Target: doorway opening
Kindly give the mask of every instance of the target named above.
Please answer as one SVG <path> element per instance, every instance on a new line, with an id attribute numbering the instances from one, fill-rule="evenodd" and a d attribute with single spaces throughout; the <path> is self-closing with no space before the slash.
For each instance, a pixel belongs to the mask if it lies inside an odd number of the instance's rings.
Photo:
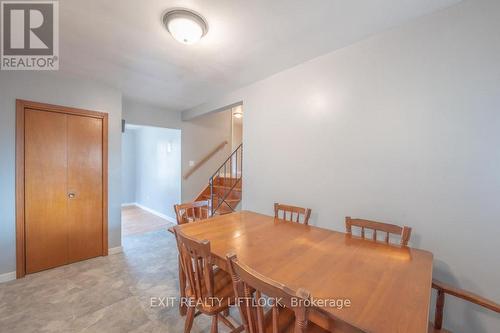
<path id="1" fill-rule="evenodd" d="M 241 164 L 242 158 L 242 150 L 241 146 L 243 142 L 243 105 L 239 105 L 232 108 L 231 111 L 232 116 L 231 119 L 231 151 L 234 152 L 231 158 L 232 177 L 235 177 L 235 179 L 242 179 L 242 168 Z M 241 207 L 241 202 L 238 202 L 238 206 L 234 208 L 238 211 Z M 240 166 L 238 168 L 238 158 L 240 162 Z M 241 201 L 241 194 L 240 199 Z"/>
<path id="2" fill-rule="evenodd" d="M 173 205 L 181 201 L 181 130 L 138 125 L 126 124 L 122 139 L 122 237 L 163 229 L 175 222 L 175 214 Z"/>
<path id="3" fill-rule="evenodd" d="M 237 149 L 239 145 L 241 145 L 243 141 L 243 105 L 239 105 L 237 106 L 236 106 L 231 109 L 232 115 L 232 139 L 231 137 L 232 151 L 233 151 Z"/>

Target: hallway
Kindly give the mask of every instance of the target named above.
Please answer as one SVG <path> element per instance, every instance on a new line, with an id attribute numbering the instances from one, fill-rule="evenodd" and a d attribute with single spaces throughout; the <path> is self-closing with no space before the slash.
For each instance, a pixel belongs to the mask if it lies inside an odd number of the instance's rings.
<path id="1" fill-rule="evenodd" d="M 122 237 L 137 234 L 153 231 L 161 230 L 165 230 L 174 224 L 165 219 L 149 212 L 139 207 L 134 205 L 135 206 L 126 206 L 122 207 Z"/>

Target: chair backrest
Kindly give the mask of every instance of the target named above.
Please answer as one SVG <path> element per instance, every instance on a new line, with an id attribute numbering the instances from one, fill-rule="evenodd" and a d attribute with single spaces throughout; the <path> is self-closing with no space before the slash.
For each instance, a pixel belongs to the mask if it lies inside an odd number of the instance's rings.
<path id="1" fill-rule="evenodd" d="M 433 278 L 432 287 L 437 290 L 437 295 L 435 315 L 434 325 L 433 325 L 436 330 L 440 330 L 442 329 L 445 298 L 445 293 L 465 300 L 478 305 L 495 312 L 500 313 L 500 304 L 470 292 L 448 285 Z"/>
<path id="2" fill-rule="evenodd" d="M 390 234 L 394 234 L 400 236 L 400 245 L 407 246 L 409 240 L 411 235 L 411 228 L 406 226 L 402 227 L 397 225 L 356 218 L 346 217 L 345 219 L 346 231 L 348 234 L 352 234 L 352 226 L 357 227 L 361 229 L 360 236 L 363 238 L 369 238 L 373 240 L 378 240 L 377 233 L 381 233 L 385 236 L 384 241 L 389 244 Z M 367 236 L 366 230 L 372 230 Z"/>
<path id="3" fill-rule="evenodd" d="M 174 208 L 176 215 L 177 222 L 179 225 L 182 224 L 199 220 L 207 219 L 210 215 L 209 202 L 208 200 L 204 201 L 200 201 L 185 203 L 174 205 Z"/>
<path id="4" fill-rule="evenodd" d="M 301 215 L 303 224 L 308 225 L 309 220 L 311 213 L 311 209 L 276 203 L 274 204 L 275 218 L 301 223 L 300 219 Z M 282 213 L 280 217 L 280 212 Z"/>
<path id="5" fill-rule="evenodd" d="M 198 300 L 201 300 L 203 305 L 208 300 L 214 296 L 214 265 L 211 255 L 210 242 L 206 240 L 199 241 L 191 238 L 183 233 L 178 227 L 174 227 L 174 232 L 177 242 L 181 266 L 186 278 L 187 284 L 188 295 Z"/>
<path id="6" fill-rule="evenodd" d="M 227 257 L 229 270 L 233 280 L 233 284 L 242 320 L 245 328 L 245 332 L 252 333 L 257 333 L 266 332 L 265 325 L 266 324 L 264 310 L 267 306 L 271 306 L 272 320 L 272 333 L 278 333 L 278 323 L 280 322 L 279 313 L 284 306 L 294 311 L 296 320 L 295 326 L 296 328 L 295 332 L 304 332 L 307 326 L 306 305 L 304 301 L 309 299 L 309 293 L 301 288 L 296 292 L 256 272 L 244 264 L 238 261 L 236 255 L 228 253 Z M 297 304 L 293 304 L 292 298 L 302 301 Z M 264 295 L 269 298 L 263 298 Z"/>
<path id="7" fill-rule="evenodd" d="M 265 327 L 269 324 L 268 313 L 264 313 L 265 308 L 270 307 L 271 317 L 270 321 L 272 333 L 278 333 L 282 331 L 281 324 L 295 325 L 293 332 L 298 333 L 303 333 L 308 332 L 309 320 L 309 313 L 308 309 L 310 305 L 311 299 L 310 293 L 304 289 L 299 289 L 295 291 L 257 272 L 238 260 L 236 254 L 227 254 L 226 256 L 229 269 L 233 282 L 234 291 L 237 298 L 237 303 L 246 333 L 260 333 L 269 332 Z M 348 327 L 350 332 L 364 332 L 336 318 L 335 318 L 342 327 Z M 285 315 L 284 307 L 293 311 L 294 317 L 281 318 Z M 291 320 L 296 320 L 293 324 Z"/>

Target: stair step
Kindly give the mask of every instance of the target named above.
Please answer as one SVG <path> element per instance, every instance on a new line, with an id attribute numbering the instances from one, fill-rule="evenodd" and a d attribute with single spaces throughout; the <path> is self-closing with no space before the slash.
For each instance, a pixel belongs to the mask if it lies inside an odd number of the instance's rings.
<path id="1" fill-rule="evenodd" d="M 231 187 L 240 188 L 242 187 L 242 183 L 241 180 L 233 179 L 227 180 L 219 179 L 215 178 L 213 184 L 215 185 L 213 186 Z"/>
<path id="2" fill-rule="evenodd" d="M 237 149 L 216 172 L 216 175 L 211 178 L 208 185 L 199 193 L 195 200 L 198 201 L 213 199 L 212 207 L 216 209 L 215 215 L 220 215 L 230 213 L 236 208 L 241 201 L 242 197 L 242 175 L 241 164 L 233 163 L 232 157 L 239 153 L 242 157 L 242 146 L 240 145 Z M 241 166 L 238 170 L 237 166 Z"/>
<path id="3" fill-rule="evenodd" d="M 226 198 L 225 201 L 229 203 L 234 202 L 238 202 L 242 200 L 238 198 Z M 210 195 L 203 195 L 203 199 L 205 200 L 209 200 L 210 199 Z M 215 196 L 214 197 L 214 202 L 217 201 L 222 200 L 219 197 Z"/>
<path id="4" fill-rule="evenodd" d="M 231 189 L 234 191 L 241 192 L 243 188 L 235 186 L 233 189 L 232 188 L 232 186 L 216 185 L 214 183 L 213 187 L 218 189 L 231 190 Z"/>
<path id="5" fill-rule="evenodd" d="M 234 212 L 231 209 L 224 205 L 223 205 L 217 209 L 217 210 L 214 215 L 221 215 L 228 214 Z"/>
<path id="6" fill-rule="evenodd" d="M 242 194 L 242 190 L 230 190 L 230 188 L 218 187 L 214 186 L 213 191 L 214 197 L 226 197 L 226 196 L 231 199 L 241 199 Z M 210 188 L 207 189 L 207 190 L 202 193 L 199 197 L 201 198 L 203 197 L 208 198 L 210 195 Z"/>
<path id="7" fill-rule="evenodd" d="M 228 205 L 234 208 L 238 205 L 237 204 L 242 200 L 230 200 L 226 199 L 224 203 L 222 200 L 223 199 L 215 199 L 212 204 L 214 208 L 220 205 L 220 207 L 227 207 Z"/>
<path id="8" fill-rule="evenodd" d="M 214 214 L 215 215 L 221 215 L 228 214 L 233 212 L 230 208 L 223 204 L 223 205 L 220 206 Z M 202 208 L 203 211 L 208 211 L 208 208 Z"/>

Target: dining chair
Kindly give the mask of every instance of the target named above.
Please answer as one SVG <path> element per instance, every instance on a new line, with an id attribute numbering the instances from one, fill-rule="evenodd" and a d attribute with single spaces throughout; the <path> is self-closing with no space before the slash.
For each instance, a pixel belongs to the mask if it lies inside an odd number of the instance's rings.
<path id="1" fill-rule="evenodd" d="M 228 315 L 230 306 L 235 304 L 234 290 L 232 284 L 231 276 L 214 265 L 211 253 L 210 242 L 205 240 L 201 241 L 196 240 L 184 235 L 177 225 L 173 230 L 177 241 L 181 265 L 187 282 L 186 287 L 186 296 L 187 310 L 184 333 L 190 333 L 195 316 L 201 313 L 212 317 L 211 326 L 211 333 L 218 333 L 218 324 L 219 320 L 228 327 L 229 327 L 232 333 L 237 333 L 243 331 L 243 326 L 236 327 L 229 319 Z"/>
<path id="2" fill-rule="evenodd" d="M 275 218 L 281 219 L 300 223 L 300 217 L 302 216 L 303 224 L 308 225 L 309 220 L 311 213 L 311 209 L 276 203 L 274 204 Z M 278 217 L 280 212 L 282 212 L 282 217 Z M 295 219 L 294 217 L 295 214 Z"/>
<path id="3" fill-rule="evenodd" d="M 445 294 L 451 295 L 460 298 L 488 309 L 498 313 L 500 313 L 500 305 L 490 300 L 465 290 L 459 289 L 437 280 L 433 278 L 432 287 L 437 290 L 437 296 L 434 323 L 430 323 L 428 333 L 450 333 L 450 331 L 443 329 L 443 317 L 445 298 Z"/>
<path id="4" fill-rule="evenodd" d="M 177 224 L 182 224 L 195 221 L 200 220 L 206 219 L 210 217 L 209 201 L 205 200 L 206 201 L 198 201 L 186 203 L 178 204 L 174 205 L 174 209 L 176 214 Z"/>
<path id="5" fill-rule="evenodd" d="M 353 235 L 352 234 L 352 226 L 357 227 L 361 229 L 361 237 L 365 239 L 369 238 L 365 230 L 371 230 L 371 240 L 378 241 L 377 234 L 380 233 L 385 234 L 384 241 L 389 245 L 390 234 L 394 234 L 400 236 L 400 246 L 407 246 L 410 238 L 412 229 L 410 227 L 404 226 L 402 227 L 397 225 L 356 218 L 346 217 L 345 219 L 346 233 Z"/>
<path id="6" fill-rule="evenodd" d="M 233 282 L 234 293 L 238 299 L 237 303 L 246 333 L 279 333 L 283 332 L 306 333 L 319 333 L 332 332 L 336 333 L 347 332 L 365 332 L 335 318 L 335 329 L 328 331 L 309 321 L 309 317 L 311 297 L 309 292 L 304 289 L 292 290 L 286 286 L 260 274 L 245 264 L 239 261 L 236 255 L 231 253 L 226 255 L 227 262 Z"/>
<path id="7" fill-rule="evenodd" d="M 197 201 L 193 202 L 178 204 L 174 205 L 174 210 L 176 214 L 176 219 L 178 225 L 201 220 L 208 218 L 210 213 L 209 205 L 209 201 Z M 181 298 L 186 296 L 185 294 L 186 282 L 184 273 L 182 272 L 181 261 L 179 257 L 179 280 L 180 296 Z M 186 313 L 186 308 L 183 303 L 179 303 L 179 312 L 183 317 Z"/>

